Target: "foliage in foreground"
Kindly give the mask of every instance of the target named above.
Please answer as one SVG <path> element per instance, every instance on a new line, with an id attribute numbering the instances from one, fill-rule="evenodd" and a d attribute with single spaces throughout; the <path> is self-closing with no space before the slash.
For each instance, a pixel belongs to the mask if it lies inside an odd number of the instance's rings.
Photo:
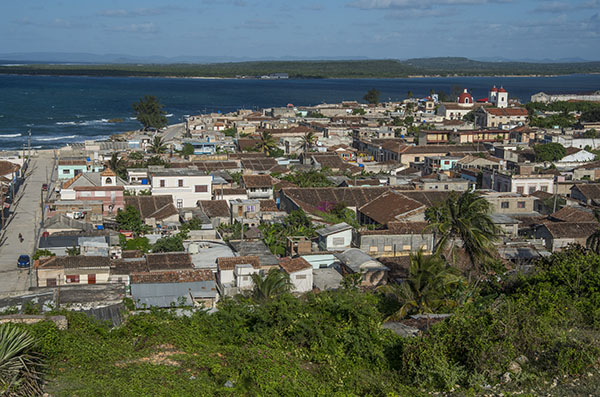
<path id="1" fill-rule="evenodd" d="M 571 248 L 539 263 L 536 272 L 528 276 L 514 275 L 482 283 L 467 303 L 455 309 L 452 317 L 432 326 L 424 336 L 403 338 L 381 327 L 382 320 L 400 308 L 381 294 L 348 289 L 296 297 L 286 293 L 260 303 L 246 298 L 222 300 L 215 315 L 198 312 L 189 317 L 176 317 L 169 310 L 132 315 L 122 327 L 111 330 L 81 314 L 69 313 L 69 329 L 61 332 L 51 323 L 41 323 L 28 327 L 39 338 L 39 349 L 49 360 L 52 381 L 48 391 L 55 395 L 136 395 L 197 395 L 199 389 L 205 395 L 416 395 L 428 391 L 447 391 L 458 388 L 467 395 L 483 392 L 485 384 L 504 392 L 535 390 L 538 396 L 556 379 L 560 386 L 587 373 L 597 373 L 600 345 L 596 336 L 600 326 L 600 256 L 580 248 Z M 511 373 L 511 382 L 501 383 L 506 373 Z M 223 386 L 229 381 L 234 385 L 231 389 Z"/>
<path id="2" fill-rule="evenodd" d="M 34 352 L 35 338 L 27 331 L 12 324 L 2 324 L 0 327 L 0 395 L 5 396 L 30 396 L 42 394 L 42 360 L 39 354 Z"/>

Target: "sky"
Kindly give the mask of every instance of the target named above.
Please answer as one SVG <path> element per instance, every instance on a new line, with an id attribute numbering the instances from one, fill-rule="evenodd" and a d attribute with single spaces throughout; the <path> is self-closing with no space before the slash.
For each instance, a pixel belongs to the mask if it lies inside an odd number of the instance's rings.
<path id="1" fill-rule="evenodd" d="M 354 57 L 407 59 L 417 57 L 462 56 L 472 58 L 541 59 L 580 58 L 588 60 L 600 60 L 600 0 L 310 0 L 190 0 L 186 1 L 132 0 L 20 0 L 3 2 L 0 6 L 0 53 L 22 52 L 80 52 L 98 54 L 124 54 L 134 56 L 198 56 L 264 59 L 268 58 L 291 57 L 310 59 L 328 57 Z"/>

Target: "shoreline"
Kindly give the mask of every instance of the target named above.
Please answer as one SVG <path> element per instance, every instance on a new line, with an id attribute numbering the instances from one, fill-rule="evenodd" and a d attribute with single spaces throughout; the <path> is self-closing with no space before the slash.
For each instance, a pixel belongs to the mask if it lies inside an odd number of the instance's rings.
<path id="1" fill-rule="evenodd" d="M 152 75 L 145 76 L 139 75 L 101 75 L 79 74 L 61 74 L 15 73 L 0 73 L 0 76 L 18 76 L 41 77 L 75 77 L 98 78 L 139 78 L 162 79 L 209 80 L 273 81 L 306 80 L 387 80 L 416 79 L 437 78 L 441 79 L 448 78 L 552 78 L 577 75 L 599 75 L 600 72 L 590 72 L 586 73 L 554 74 L 494 74 L 442 75 L 438 74 L 426 75 L 411 75 L 399 77 L 303 77 L 283 79 L 269 79 L 228 77 L 204 76 L 188 76 L 166 75 L 168 76 Z"/>

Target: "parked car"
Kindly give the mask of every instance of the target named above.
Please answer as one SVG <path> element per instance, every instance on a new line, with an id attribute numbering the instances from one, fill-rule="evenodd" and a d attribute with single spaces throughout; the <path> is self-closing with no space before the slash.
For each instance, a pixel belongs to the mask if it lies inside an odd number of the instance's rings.
<path id="1" fill-rule="evenodd" d="M 43 185 L 42 183 L 42 191 L 47 191 L 48 189 L 48 184 L 44 183 Z"/>
<path id="2" fill-rule="evenodd" d="M 30 266 L 30 257 L 27 255 L 20 255 L 17 262 L 17 267 L 20 268 L 29 268 Z"/>

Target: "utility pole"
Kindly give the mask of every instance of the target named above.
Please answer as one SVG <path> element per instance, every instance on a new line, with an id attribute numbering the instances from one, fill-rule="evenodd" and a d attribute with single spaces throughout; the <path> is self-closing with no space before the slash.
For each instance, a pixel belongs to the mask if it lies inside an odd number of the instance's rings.
<path id="1" fill-rule="evenodd" d="M 28 134 L 28 164 L 30 163 L 31 155 L 31 129 L 29 129 Z"/>

